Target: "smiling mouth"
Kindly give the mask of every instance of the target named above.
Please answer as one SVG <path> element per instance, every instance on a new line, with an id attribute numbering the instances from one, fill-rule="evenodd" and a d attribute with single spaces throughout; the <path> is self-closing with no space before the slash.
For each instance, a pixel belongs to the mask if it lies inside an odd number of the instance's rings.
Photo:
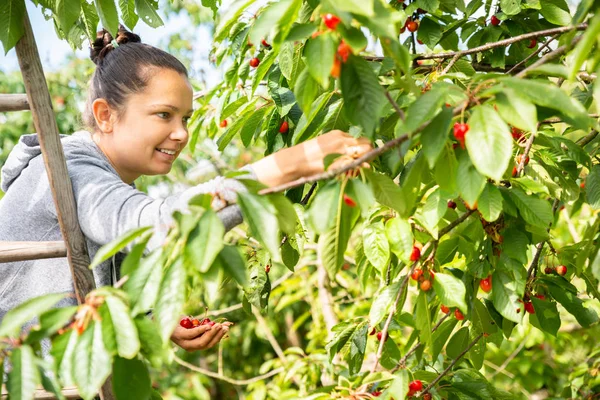
<path id="1" fill-rule="evenodd" d="M 158 149 L 158 147 L 156 150 L 163 153 L 170 155 L 172 155 L 174 156 L 177 152 L 173 150 L 162 149 Z"/>

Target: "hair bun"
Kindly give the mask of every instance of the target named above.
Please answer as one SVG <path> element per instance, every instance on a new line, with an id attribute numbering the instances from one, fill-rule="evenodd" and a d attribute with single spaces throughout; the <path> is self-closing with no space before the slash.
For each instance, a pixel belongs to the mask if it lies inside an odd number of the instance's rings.
<path id="1" fill-rule="evenodd" d="M 97 32 L 97 38 L 91 43 L 90 50 L 90 58 L 95 64 L 99 66 L 108 54 L 110 52 L 116 48 L 113 45 L 113 37 L 105 28 L 101 31 Z M 130 43 L 141 43 L 141 39 L 139 35 L 133 33 L 126 30 L 124 26 L 120 24 L 116 39 L 116 43 L 119 45 Z"/>

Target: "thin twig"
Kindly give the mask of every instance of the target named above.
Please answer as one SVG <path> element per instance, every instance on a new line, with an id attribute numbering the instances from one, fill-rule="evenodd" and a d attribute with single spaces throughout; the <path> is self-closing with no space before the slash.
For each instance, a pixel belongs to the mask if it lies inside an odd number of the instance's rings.
<path id="1" fill-rule="evenodd" d="M 314 192 L 316 188 L 317 184 L 317 182 L 314 182 L 308 192 L 301 201 L 300 204 L 302 205 L 306 205 Z"/>
<path id="2" fill-rule="evenodd" d="M 546 241 L 545 240 L 541 242 L 536 246 L 536 252 L 528 270 L 528 282 L 532 275 L 535 277 L 537 273 L 538 266 L 540 257 L 541 257 L 542 250 Z M 559 203 L 559 199 L 555 199 L 552 207 L 553 215 L 555 214 Z M 548 233 L 551 227 L 551 223 L 547 230 Z"/>
<path id="3" fill-rule="evenodd" d="M 396 112 L 400 117 L 401 121 L 405 121 L 405 115 L 404 111 L 400 108 L 396 101 L 392 98 L 391 94 L 386 89 L 385 94 L 385 95 L 388 100 L 392 105 Z"/>
<path id="4" fill-rule="evenodd" d="M 461 215 L 461 216 L 449 224 L 438 232 L 438 239 L 440 238 L 449 232 L 465 220 L 477 210 L 475 209 L 471 210 L 469 210 Z"/>
<path id="5" fill-rule="evenodd" d="M 469 346 L 455 358 L 446 369 L 435 378 L 421 393 L 417 398 L 421 397 L 422 395 L 426 393 L 440 380 L 447 374 L 450 370 L 469 350 L 483 337 L 483 333 L 481 333 L 468 345 Z"/>
<path id="6" fill-rule="evenodd" d="M 592 130 L 589 134 L 577 141 L 577 144 L 583 147 L 585 146 L 596 138 L 598 134 L 598 131 L 596 130 Z"/>
<path id="7" fill-rule="evenodd" d="M 510 74 L 514 71 L 516 70 L 520 70 L 520 67 L 525 64 L 529 60 L 537 55 L 546 48 L 548 48 L 549 44 L 559 36 L 560 35 L 556 34 L 549 39 L 541 46 L 539 48 L 524 59 L 518 63 L 514 65 L 511 69 L 506 72 L 506 74 Z"/>
<path id="8" fill-rule="evenodd" d="M 491 374 L 490 378 L 492 378 L 496 375 L 501 371 L 503 371 L 508 365 L 519 353 L 523 348 L 525 345 L 528 338 L 527 334 L 523 339 L 519 345 L 505 360 L 502 364 L 497 371 Z"/>
<path id="9" fill-rule="evenodd" d="M 283 351 L 273 334 L 266 321 L 259 311 L 254 307 L 252 307 L 252 311 L 257 320 L 258 324 L 263 330 L 267 338 L 274 350 L 277 355 L 280 359 L 283 365 L 287 365 L 287 360 Z"/>
<path id="10" fill-rule="evenodd" d="M 174 355 L 174 360 L 179 364 L 188 368 L 192 370 L 203 374 L 212 378 L 218 379 L 229 383 L 233 385 L 243 386 L 251 384 L 271 377 L 281 373 L 285 371 L 283 367 L 279 367 L 265 374 L 248 379 L 243 380 L 239 380 L 233 379 L 228 377 L 197 366 L 187 362 Z"/>
<path id="11" fill-rule="evenodd" d="M 451 68 L 459 59 L 461 57 L 460 54 L 456 54 L 450 61 L 448 64 L 441 73 L 440 75 L 444 75 L 448 73 Z"/>
<path id="12" fill-rule="evenodd" d="M 532 132 L 532 133 L 527 142 L 526 141 L 526 146 L 519 163 L 517 167 L 516 176 L 517 177 L 519 177 L 524 168 L 525 165 L 534 140 L 536 135 Z"/>
<path id="13" fill-rule="evenodd" d="M 547 36 L 565 33 L 574 30 L 584 30 L 588 27 L 587 23 L 578 25 L 556 28 L 533 32 L 531 32 L 495 42 L 488 43 L 484 45 L 465 50 L 441 53 L 435 53 L 417 56 L 416 59 L 442 59 L 453 58 L 458 54 L 459 58 L 471 54 L 477 53 L 495 48 L 509 45 L 517 42 L 542 36 Z"/>
<path id="14" fill-rule="evenodd" d="M 521 78 L 526 77 L 527 73 L 534 69 L 559 56 L 566 52 L 572 47 L 580 40 L 582 36 L 574 38 L 570 44 L 561 46 L 553 51 L 548 53 L 526 68 L 521 71 L 514 76 Z"/>

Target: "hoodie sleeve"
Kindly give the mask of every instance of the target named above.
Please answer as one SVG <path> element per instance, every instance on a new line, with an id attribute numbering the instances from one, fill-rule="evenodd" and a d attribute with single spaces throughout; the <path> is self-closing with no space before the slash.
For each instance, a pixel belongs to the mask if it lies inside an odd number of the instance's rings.
<path id="1" fill-rule="evenodd" d="M 213 207 L 218 213 L 227 230 L 242 222 L 241 212 L 237 205 L 227 205 L 235 202 L 237 191 L 244 191 L 245 187 L 237 180 L 218 177 L 207 182 L 190 188 L 178 194 L 162 199 L 154 199 L 122 181 L 118 175 L 100 159 L 73 158 L 67 162 L 77 206 L 78 218 L 83 234 L 90 240 L 100 245 L 104 245 L 129 230 L 145 226 L 154 226 L 155 232 L 147 247 L 147 252 L 162 245 L 173 220 L 171 216 L 175 210 L 188 211 L 188 201 L 196 195 L 206 193 L 218 193 L 213 202 Z M 254 178 L 252 171 L 246 168 L 250 178 Z"/>

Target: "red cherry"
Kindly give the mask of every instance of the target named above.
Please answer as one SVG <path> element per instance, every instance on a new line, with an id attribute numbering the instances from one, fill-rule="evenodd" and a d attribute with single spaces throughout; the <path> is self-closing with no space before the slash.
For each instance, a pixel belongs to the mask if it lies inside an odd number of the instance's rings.
<path id="1" fill-rule="evenodd" d="M 194 318 L 193 320 L 192 318 L 192 323 L 193 327 L 195 327 L 200 326 L 201 322 L 198 319 Z"/>
<path id="2" fill-rule="evenodd" d="M 419 260 L 421 256 L 421 251 L 419 247 L 415 246 L 413 246 L 413 249 L 410 256 L 410 261 L 414 261 L 412 262 Z"/>
<path id="3" fill-rule="evenodd" d="M 418 22 L 410 20 L 406 25 L 406 28 L 411 32 L 415 32 L 417 31 L 419 26 Z"/>
<path id="4" fill-rule="evenodd" d="M 330 76 L 334 78 L 335 79 L 339 78 L 341 73 L 341 62 L 338 58 L 334 59 L 334 62 L 330 71 Z"/>
<path id="5" fill-rule="evenodd" d="M 369 335 L 371 335 L 371 336 L 376 334 L 377 331 L 375 327 L 373 327 L 373 328 Z"/>
<path id="6" fill-rule="evenodd" d="M 377 336 L 376 336 L 378 341 L 381 341 L 382 339 L 383 334 L 380 330 L 378 333 L 377 331 Z M 387 340 L 389 336 L 390 335 L 386 335 L 386 339 L 384 340 L 388 341 Z"/>
<path id="7" fill-rule="evenodd" d="M 349 196 L 346 194 L 344 194 L 343 199 L 344 203 L 348 206 L 350 207 L 354 207 L 356 206 L 356 202 Z"/>
<path id="8" fill-rule="evenodd" d="M 422 276 L 423 272 L 423 270 L 419 268 L 416 268 L 411 275 L 411 278 L 416 281 L 417 280 Z"/>
<path id="9" fill-rule="evenodd" d="M 341 19 L 335 15 L 330 13 L 327 13 L 323 18 L 325 24 L 329 29 L 334 30 L 335 30 L 337 26 L 341 21 Z"/>
<path id="10" fill-rule="evenodd" d="M 480 287 L 484 292 L 489 293 L 492 289 L 491 276 L 488 276 L 488 277 L 481 280 L 480 281 Z"/>
<path id="11" fill-rule="evenodd" d="M 184 317 L 180 322 L 180 326 L 181 326 L 184 328 L 189 329 L 193 328 L 193 324 L 191 319 L 187 317 Z"/>
<path id="12" fill-rule="evenodd" d="M 518 170 L 516 166 L 514 166 L 512 170 L 512 174 L 511 172 L 512 177 L 517 177 L 518 173 Z"/>
<path id="13" fill-rule="evenodd" d="M 454 136 L 459 142 L 461 146 L 461 148 L 465 149 L 465 138 L 466 134 L 469 130 L 469 125 L 466 123 L 455 123 L 453 128 L 453 132 Z"/>
<path id="14" fill-rule="evenodd" d="M 495 15 L 491 17 L 491 24 L 494 26 L 498 26 L 500 23 L 500 21 Z"/>
<path id="15" fill-rule="evenodd" d="M 516 310 L 516 313 L 520 313 L 521 311 L 520 307 L 519 309 L 518 307 Z"/>
<path id="16" fill-rule="evenodd" d="M 423 400 L 430 400 L 432 399 L 432 395 L 429 393 L 425 393 L 424 395 L 423 393 L 423 397 L 422 395 Z"/>
<path id="17" fill-rule="evenodd" d="M 546 267 L 544 271 L 547 274 L 552 274 L 554 272 L 554 268 L 550 267 Z"/>
<path id="18" fill-rule="evenodd" d="M 516 159 L 518 164 L 520 164 L 523 158 L 523 155 L 521 154 L 519 155 L 518 155 Z M 527 155 L 525 158 L 525 160 L 524 165 L 528 165 L 529 161 L 530 161 L 530 157 Z"/>
<path id="19" fill-rule="evenodd" d="M 222 120 L 219 125 L 222 129 L 223 128 L 227 127 L 228 123 L 229 122 L 225 119 L 226 120 Z"/>
<path id="20" fill-rule="evenodd" d="M 423 45 L 423 42 L 419 39 L 416 41 L 421 45 Z"/>
<path id="21" fill-rule="evenodd" d="M 545 296 L 542 294 L 536 294 L 535 297 L 541 300 L 545 300 Z"/>
<path id="22" fill-rule="evenodd" d="M 440 307 L 440 309 L 444 314 L 448 314 L 450 312 L 450 308 L 442 304 Z"/>
<path id="23" fill-rule="evenodd" d="M 346 42 L 342 40 L 337 49 L 337 54 L 342 61 L 342 62 L 346 63 L 349 57 L 351 53 L 352 55 L 352 49 Z"/>
<path id="24" fill-rule="evenodd" d="M 464 320 L 464 316 L 461 311 L 457 308 L 454 313 L 456 319 L 459 320 Z"/>
<path id="25" fill-rule="evenodd" d="M 537 43 L 537 39 L 536 38 L 532 38 L 530 41 L 529 45 L 526 47 L 531 49 L 535 47 L 536 47 Z"/>
<path id="26" fill-rule="evenodd" d="M 409 383 L 409 390 L 417 392 L 421 390 L 422 390 L 423 386 L 421 381 L 419 380 L 415 380 Z"/>
<path id="27" fill-rule="evenodd" d="M 452 209 L 456 209 L 457 205 L 457 203 L 452 200 L 449 200 L 447 204 L 447 207 Z"/>
<path id="28" fill-rule="evenodd" d="M 289 125 L 287 121 L 283 121 L 281 125 L 280 124 L 279 132 L 282 133 L 287 133 L 289 129 Z"/>
<path id="29" fill-rule="evenodd" d="M 535 311 L 532 303 L 530 302 L 525 302 L 524 305 L 525 311 L 531 314 L 535 314 Z"/>
<path id="30" fill-rule="evenodd" d="M 265 272 L 268 274 L 270 271 L 271 267 L 268 263 L 265 267 Z"/>
<path id="31" fill-rule="evenodd" d="M 420 284 L 420 289 L 423 291 L 429 291 L 431 288 L 431 281 L 427 279 L 424 279 Z"/>
<path id="32" fill-rule="evenodd" d="M 263 39 L 262 38 L 261 44 L 265 47 L 270 47 L 270 44 L 265 41 L 267 40 Z"/>
<path id="33" fill-rule="evenodd" d="M 258 67 L 259 63 L 260 65 L 260 60 L 258 58 L 254 57 L 249 61 L 249 65 L 254 68 Z"/>
<path id="34" fill-rule="evenodd" d="M 556 267 L 556 271 L 558 275 L 562 276 L 566 275 L 567 271 L 567 267 L 563 265 L 560 265 Z"/>
<path id="35" fill-rule="evenodd" d="M 375 391 L 370 394 L 374 397 L 379 397 L 382 393 L 381 391 Z"/>
<path id="36" fill-rule="evenodd" d="M 585 189 L 585 181 L 582 181 L 580 184 L 580 188 L 583 189 Z"/>
<path id="37" fill-rule="evenodd" d="M 207 324 L 211 326 L 214 325 L 214 321 L 213 323 L 209 318 L 204 318 L 200 323 L 200 325 L 207 325 Z"/>

